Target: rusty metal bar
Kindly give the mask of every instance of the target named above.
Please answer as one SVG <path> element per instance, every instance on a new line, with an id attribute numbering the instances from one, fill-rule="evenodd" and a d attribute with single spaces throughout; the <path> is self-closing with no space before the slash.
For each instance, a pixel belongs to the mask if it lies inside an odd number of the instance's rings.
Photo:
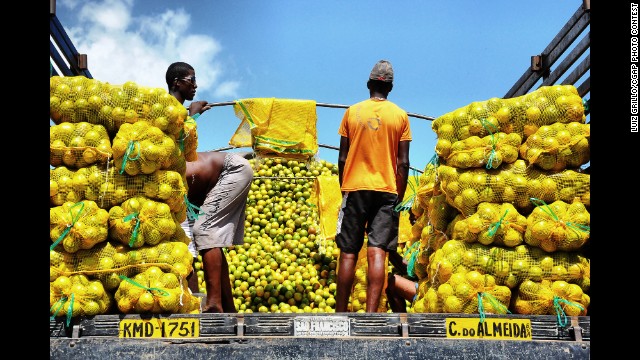
<path id="1" fill-rule="evenodd" d="M 320 103 L 316 103 L 316 106 L 322 107 L 333 108 L 345 108 L 345 109 L 349 107 L 349 105 L 337 104 Z M 407 115 L 411 117 L 427 120 L 431 121 L 435 120 L 435 117 L 429 116 L 413 113 L 407 112 Z M 228 101 L 226 102 L 210 103 L 208 104 L 214 107 L 221 106 L 223 106 L 234 105 L 236 101 Z"/>

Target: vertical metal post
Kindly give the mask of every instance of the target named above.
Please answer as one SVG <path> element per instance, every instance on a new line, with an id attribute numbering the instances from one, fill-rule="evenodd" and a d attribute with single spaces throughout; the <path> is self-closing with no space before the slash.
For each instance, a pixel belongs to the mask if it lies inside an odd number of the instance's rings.
<path id="1" fill-rule="evenodd" d="M 87 54 L 78 54 L 77 57 L 77 65 L 80 70 L 84 70 L 83 71 L 88 69 L 87 56 Z"/>
<path id="2" fill-rule="evenodd" d="M 56 0 L 50 0 L 50 15 L 55 15 L 56 11 Z"/>

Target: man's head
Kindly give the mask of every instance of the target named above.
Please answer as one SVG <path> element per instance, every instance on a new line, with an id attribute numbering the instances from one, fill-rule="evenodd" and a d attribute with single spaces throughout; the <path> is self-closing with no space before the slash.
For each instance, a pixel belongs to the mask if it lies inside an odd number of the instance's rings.
<path id="1" fill-rule="evenodd" d="M 166 80 L 169 92 L 174 93 L 179 93 L 182 98 L 177 100 L 193 100 L 197 88 L 195 76 L 195 71 L 193 67 L 187 63 L 183 62 L 173 62 L 168 68 L 166 72 Z"/>
<path id="2" fill-rule="evenodd" d="M 374 66 L 370 74 L 367 84 L 368 89 L 385 94 L 388 94 L 392 90 L 393 86 L 393 70 L 392 66 L 390 62 L 386 60 L 379 60 Z"/>

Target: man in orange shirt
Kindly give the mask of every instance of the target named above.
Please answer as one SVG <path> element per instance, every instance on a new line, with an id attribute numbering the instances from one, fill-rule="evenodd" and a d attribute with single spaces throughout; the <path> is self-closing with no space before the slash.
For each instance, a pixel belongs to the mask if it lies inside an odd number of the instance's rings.
<path id="1" fill-rule="evenodd" d="M 336 241 L 340 251 L 337 279 L 336 312 L 346 312 L 353 282 L 358 254 L 364 243 L 365 231 L 368 237 L 367 252 L 367 285 L 366 312 L 377 312 L 385 277 L 386 252 L 397 250 L 399 215 L 394 209 L 402 200 L 406 189 L 409 169 L 409 144 L 411 140 L 411 132 L 407 112 L 386 99 L 393 86 L 393 71 L 391 63 L 385 60 L 379 60 L 372 69 L 367 84 L 369 90 L 370 98 L 353 105 L 346 110 L 338 131 L 341 136 L 338 164 L 339 176 L 343 198 L 338 218 Z"/>

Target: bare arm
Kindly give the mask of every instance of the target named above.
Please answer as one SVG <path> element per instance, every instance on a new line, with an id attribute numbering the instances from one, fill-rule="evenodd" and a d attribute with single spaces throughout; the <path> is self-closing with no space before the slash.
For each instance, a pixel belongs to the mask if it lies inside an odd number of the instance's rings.
<path id="1" fill-rule="evenodd" d="M 192 116 L 196 114 L 201 114 L 213 107 L 207 101 L 202 100 L 204 101 L 194 101 L 190 103 L 189 108 L 189 116 Z"/>
<path id="2" fill-rule="evenodd" d="M 398 147 L 397 163 L 396 174 L 396 183 L 398 195 L 398 201 L 400 202 L 404 199 L 408 178 L 410 164 L 409 159 L 409 147 L 410 141 L 400 141 Z"/>
<path id="3" fill-rule="evenodd" d="M 343 136 L 341 136 L 340 143 L 340 148 L 338 162 L 338 167 L 339 181 L 340 185 L 342 185 L 343 179 L 343 172 L 347 157 L 350 147 L 350 142 L 348 138 Z"/>

